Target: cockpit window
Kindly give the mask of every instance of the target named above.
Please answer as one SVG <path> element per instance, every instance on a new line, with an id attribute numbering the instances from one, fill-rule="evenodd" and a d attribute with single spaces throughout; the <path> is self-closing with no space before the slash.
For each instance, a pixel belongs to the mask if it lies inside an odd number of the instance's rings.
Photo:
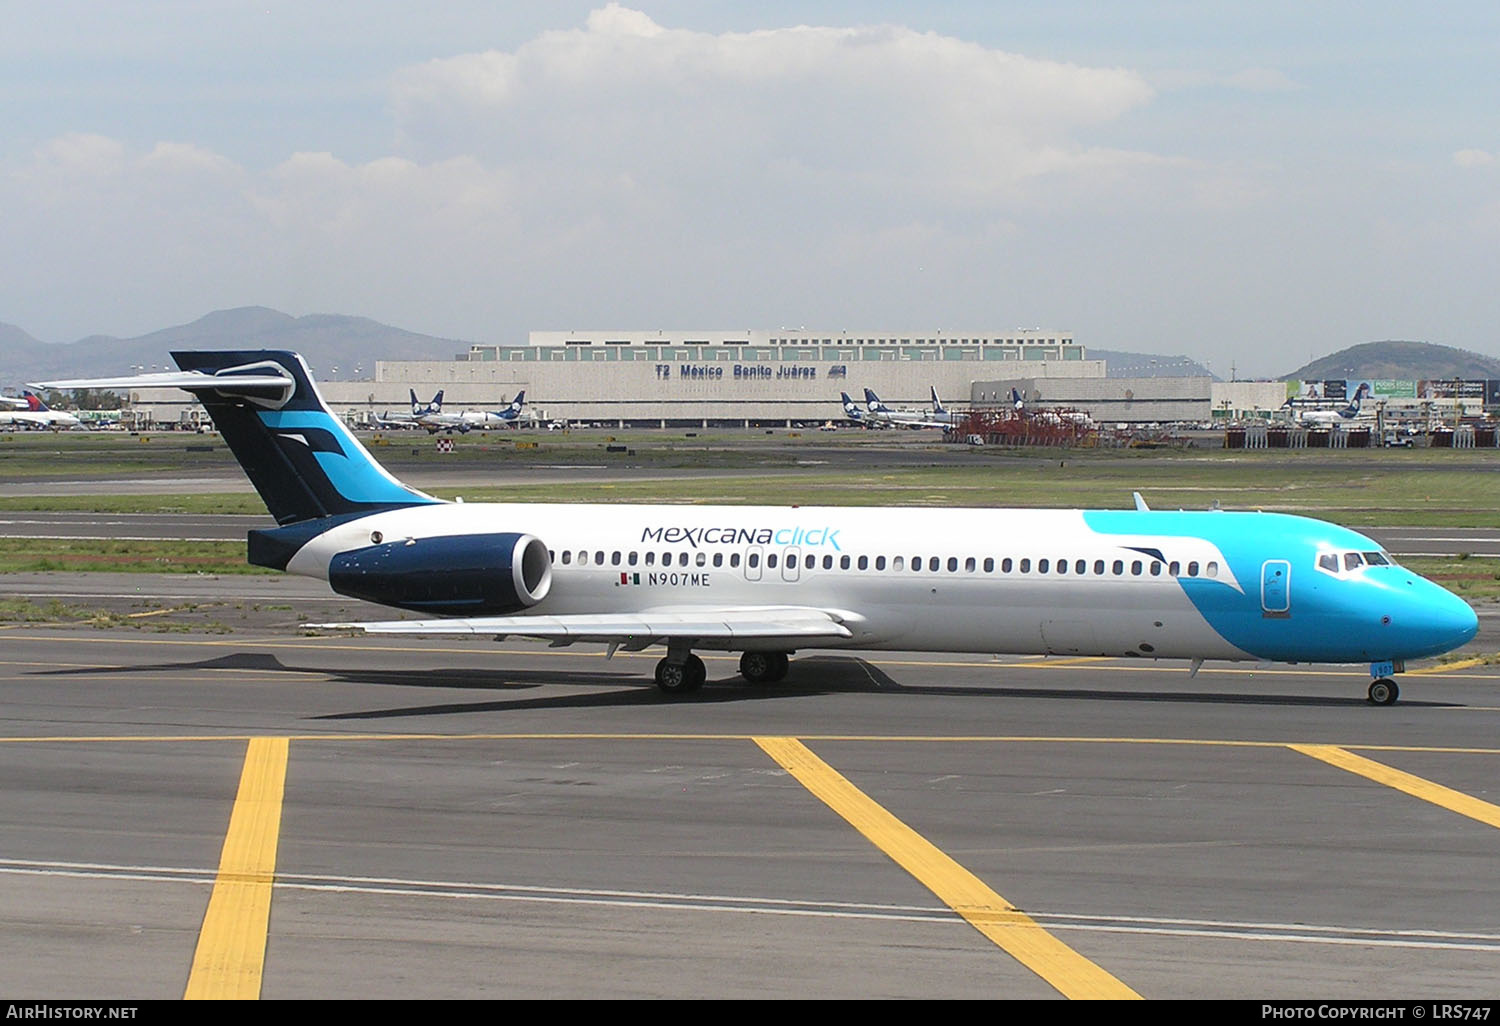
<path id="1" fill-rule="evenodd" d="M 1353 570 L 1359 568 L 1363 563 L 1361 555 L 1356 552 L 1347 552 L 1343 554 L 1344 570 Z"/>
<path id="2" fill-rule="evenodd" d="M 1318 564 L 1321 569 L 1331 572 L 1337 573 L 1339 569 L 1339 559 L 1337 554 L 1331 553 L 1326 553 L 1319 556 L 1318 560 Z"/>
<path id="3" fill-rule="evenodd" d="M 1391 561 L 1381 552 L 1378 551 L 1374 552 L 1364 552 L 1363 556 L 1366 562 L 1373 566 L 1390 565 Z"/>

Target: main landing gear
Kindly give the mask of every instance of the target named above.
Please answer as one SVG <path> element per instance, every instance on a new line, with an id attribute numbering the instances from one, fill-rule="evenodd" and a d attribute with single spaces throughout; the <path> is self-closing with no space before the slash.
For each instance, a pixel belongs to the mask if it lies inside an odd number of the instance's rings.
<path id="1" fill-rule="evenodd" d="M 679 696 L 695 692 L 705 683 L 706 669 L 702 659 L 685 647 L 669 646 L 667 655 L 658 662 L 655 669 L 655 682 L 660 691 L 669 696 Z M 787 674 L 789 666 L 789 652 L 750 651 L 742 654 L 739 665 L 740 674 L 747 681 L 755 684 L 772 683 L 782 680 Z"/>
<path id="2" fill-rule="evenodd" d="M 664 694 L 675 696 L 697 691 L 706 680 L 706 669 L 702 659 L 687 649 L 668 646 L 668 654 L 658 662 L 655 671 L 655 683 Z"/>
<path id="3" fill-rule="evenodd" d="M 781 680 L 787 675 L 789 664 L 788 654 L 784 652 L 748 651 L 742 654 L 739 665 L 740 674 L 748 682 L 757 684 L 764 683 L 773 683 Z"/>
<path id="4" fill-rule="evenodd" d="M 1368 700 L 1371 704 L 1385 706 L 1393 705 L 1399 697 L 1399 688 L 1392 675 L 1404 670 L 1404 664 L 1396 660 L 1378 663 L 1371 663 L 1370 670 L 1372 680 L 1368 690 Z"/>

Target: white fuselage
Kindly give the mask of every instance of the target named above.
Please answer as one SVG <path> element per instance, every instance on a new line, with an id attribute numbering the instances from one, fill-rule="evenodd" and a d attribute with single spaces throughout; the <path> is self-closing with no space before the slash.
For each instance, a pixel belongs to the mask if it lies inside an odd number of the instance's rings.
<path id="1" fill-rule="evenodd" d="M 366 516 L 319 534 L 291 559 L 287 571 L 326 579 L 334 555 L 380 541 L 521 531 L 541 539 L 552 554 L 552 587 L 525 616 L 680 610 L 708 607 L 808 606 L 840 611 L 854 636 L 838 647 L 993 653 L 1142 654 L 1186 658 L 1248 658 L 1207 624 L 1174 578 L 1125 546 L 1136 544 L 1161 549 L 1174 566 L 1215 567 L 1214 583 L 1233 601 L 1246 598 L 1221 552 L 1206 539 L 1104 536 L 1087 529 L 1079 511 L 1036 510 L 780 507 L 727 507 L 537 504 L 449 504 L 398 509 Z M 1110 572 L 1118 560 L 1126 566 L 1120 574 Z"/>

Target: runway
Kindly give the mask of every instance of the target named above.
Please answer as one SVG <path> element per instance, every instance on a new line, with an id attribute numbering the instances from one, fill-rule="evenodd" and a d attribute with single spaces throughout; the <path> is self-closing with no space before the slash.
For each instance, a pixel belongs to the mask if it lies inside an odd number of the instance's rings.
<path id="1" fill-rule="evenodd" d="M 222 630 L 193 626 L 198 606 L 108 629 L 14 624 L 0 630 L 0 823 L 0 990 L 37 998 L 181 998 L 230 930 L 255 932 L 256 900 L 265 901 L 257 992 L 264 998 L 1057 998 L 1093 988 L 1150 998 L 1492 999 L 1500 955 L 1500 881 L 1492 871 L 1500 830 L 1500 672 L 1488 665 L 1416 666 L 1396 707 L 1367 706 L 1364 670 L 1212 664 L 1193 678 L 1178 664 L 1121 660 L 800 654 L 783 684 L 754 688 L 737 679 L 733 658 L 705 654 L 710 680 L 696 701 L 666 701 L 650 683 L 652 655 L 508 643 L 302 635 L 294 624 L 342 600 L 296 590 L 281 604 L 240 592 L 262 584 L 221 580 L 181 593 L 202 598 L 220 587 Z"/>

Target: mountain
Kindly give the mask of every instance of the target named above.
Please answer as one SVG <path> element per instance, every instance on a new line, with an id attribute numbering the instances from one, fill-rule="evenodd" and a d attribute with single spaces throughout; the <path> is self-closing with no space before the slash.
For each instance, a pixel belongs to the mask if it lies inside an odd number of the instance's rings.
<path id="1" fill-rule="evenodd" d="M 1215 377 L 1208 368 L 1188 357 L 1104 350 L 1088 347 L 1086 353 L 1088 359 L 1106 360 L 1106 376 L 1114 378 L 1205 377 Z"/>
<path id="2" fill-rule="evenodd" d="M 17 327 L 0 323 L 0 384 L 11 385 L 44 379 L 138 373 L 140 369 L 174 369 L 169 354 L 174 349 L 270 348 L 300 351 L 319 379 L 372 378 L 376 360 L 448 360 L 468 351 L 469 343 L 410 332 L 360 317 L 321 314 L 295 317 L 263 307 L 249 307 L 213 312 L 193 322 L 126 339 L 97 335 L 66 344 L 42 343 Z"/>
<path id="3" fill-rule="evenodd" d="M 1430 380 L 1445 379 L 1500 379 L 1500 361 L 1480 354 L 1447 346 L 1413 341 L 1379 341 L 1356 345 L 1311 362 L 1280 379 L 1309 381 L 1360 379 Z"/>

